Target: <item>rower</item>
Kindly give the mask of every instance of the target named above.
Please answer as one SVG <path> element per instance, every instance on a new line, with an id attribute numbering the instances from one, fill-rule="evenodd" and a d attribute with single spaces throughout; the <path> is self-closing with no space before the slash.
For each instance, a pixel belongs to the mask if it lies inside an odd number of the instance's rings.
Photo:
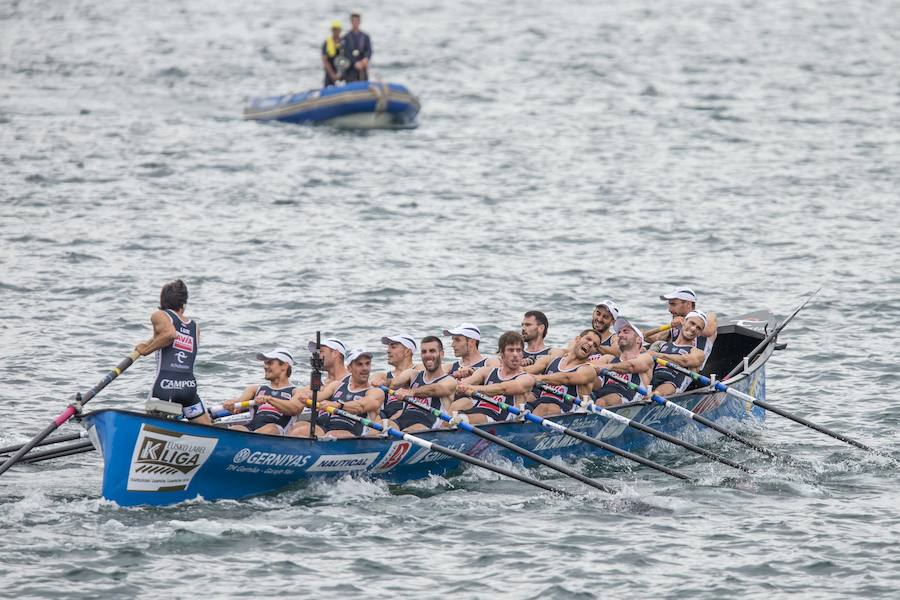
<path id="1" fill-rule="evenodd" d="M 346 345 L 337 338 L 328 338 L 320 342 L 320 353 L 326 373 L 323 381 L 326 385 L 333 382 L 339 382 L 350 373 L 345 366 L 345 357 L 347 353 Z M 293 414 L 298 415 L 297 419 L 308 419 L 311 411 L 305 401 L 312 399 L 312 390 L 310 385 L 296 390 L 292 401 L 295 405 Z M 307 346 L 310 353 L 315 353 L 317 346 L 315 341 L 310 341 Z"/>
<path id="2" fill-rule="evenodd" d="M 678 338 L 684 319 L 689 312 L 696 310 L 697 296 L 691 288 L 681 287 L 674 290 L 668 294 L 661 295 L 659 299 L 667 302 L 668 310 L 672 318 L 670 324 L 645 331 L 644 335 L 647 342 L 651 343 L 659 341 L 673 341 Z M 708 338 L 714 337 L 717 331 L 717 321 L 715 313 L 707 313 L 708 322 L 699 336 Z M 708 350 L 711 351 L 711 344 Z"/>
<path id="3" fill-rule="evenodd" d="M 457 380 L 445 371 L 443 364 L 444 350 L 441 340 L 435 336 L 427 336 L 421 340 L 420 348 L 421 368 L 411 368 L 395 376 L 391 384 L 397 388 L 393 392 L 394 398 L 386 398 L 383 413 L 395 423 L 395 427 L 405 432 L 414 432 L 436 428 L 443 422 L 431 413 L 431 409 L 448 411 L 457 387 Z M 412 400 L 413 404 L 404 401 L 404 399 Z"/>
<path id="4" fill-rule="evenodd" d="M 229 427 L 231 429 L 274 435 L 283 435 L 293 416 L 297 411 L 296 403 L 291 401 L 295 388 L 290 382 L 293 359 L 291 353 L 283 348 L 276 348 L 269 353 L 256 353 L 256 359 L 264 363 L 264 378 L 270 383 L 262 385 L 249 385 L 238 398 L 223 403 L 223 408 L 229 412 L 236 413 L 236 404 L 254 400 L 256 405 L 250 408 L 251 414 L 250 420 L 246 425 L 236 424 Z"/>
<path id="5" fill-rule="evenodd" d="M 346 412 L 375 420 L 385 395 L 380 388 L 372 386 L 369 381 L 372 354 L 358 347 L 348 354 L 349 374 L 339 381 L 333 381 L 325 386 L 319 393 L 318 400 L 319 412 L 317 419 L 316 436 L 328 435 L 337 438 L 358 437 L 366 434 L 366 429 L 362 423 L 338 414 L 328 413 L 325 409 L 331 407 L 341 409 Z M 304 421 L 296 424 L 289 431 L 288 435 L 298 437 L 309 437 L 310 422 Z"/>
<path id="6" fill-rule="evenodd" d="M 617 305 L 611 300 L 607 299 L 597 304 L 592 315 L 592 328 L 601 336 L 601 342 L 599 350 L 600 354 L 609 354 L 616 355 L 618 346 L 616 335 L 612 328 L 615 319 L 619 317 L 619 311 Z"/>
<path id="7" fill-rule="evenodd" d="M 595 329 L 587 329 L 576 336 L 571 351 L 560 357 L 543 356 L 531 367 L 525 370 L 535 374 L 535 381 L 547 383 L 555 387 L 557 391 L 578 397 L 589 395 L 597 373 L 589 362 L 589 357 L 596 354 L 600 349 L 601 337 Z M 573 401 L 565 399 L 546 390 L 541 389 L 535 399 L 526 404 L 526 408 L 538 416 L 548 416 L 572 411 Z"/>
<path id="8" fill-rule="evenodd" d="M 495 358 L 484 357 L 479 350 L 481 334 L 477 326 L 469 324 L 461 324 L 453 329 L 444 329 L 442 334 L 451 336 L 451 344 L 455 355 L 459 360 L 452 363 L 449 372 L 455 379 L 462 379 L 471 375 L 478 369 L 484 366 L 499 366 L 499 361 Z"/>
<path id="9" fill-rule="evenodd" d="M 592 396 L 596 404 L 603 406 L 610 406 L 641 399 L 640 394 L 627 385 L 630 383 L 648 388 L 651 380 L 655 364 L 651 355 L 643 352 L 644 337 L 640 329 L 623 317 L 619 317 L 614 322 L 613 329 L 617 336 L 619 355 L 599 355 L 590 358 L 597 375 L 593 388 Z M 605 369 L 610 373 L 600 374 Z"/>
<path id="10" fill-rule="evenodd" d="M 534 386 L 534 377 L 524 371 L 521 365 L 524 347 L 524 340 L 518 332 L 508 331 L 500 336 L 498 343 L 499 365 L 484 365 L 459 383 L 456 393 L 465 396 L 453 402 L 450 408 L 452 412 L 464 414 L 470 423 L 476 424 L 503 421 L 514 418 L 508 411 L 493 403 L 468 397 L 475 392 L 480 392 L 507 404 L 522 407 L 526 401 L 526 395 Z"/>
<path id="11" fill-rule="evenodd" d="M 549 322 L 546 316 L 542 311 L 532 310 L 525 313 L 521 325 L 521 334 L 525 343 L 525 347 L 523 353 L 523 366 L 527 367 L 534 364 L 535 360 L 541 356 L 550 355 L 557 356 L 562 354 L 566 351 L 561 348 L 552 348 L 545 346 L 545 338 L 549 329 Z"/>
<path id="12" fill-rule="evenodd" d="M 157 372 L 149 397 L 180 404 L 183 416 L 193 422 L 211 425 L 211 420 L 197 392 L 197 384 L 193 369 L 199 347 L 199 327 L 197 322 L 186 318 L 184 310 L 188 297 L 188 290 L 183 281 L 179 279 L 162 286 L 159 309 L 150 315 L 154 334 L 148 341 L 137 344 L 134 349 L 143 356 L 156 352 Z"/>
<path id="13" fill-rule="evenodd" d="M 390 336 L 384 336 L 381 340 L 387 347 L 388 364 L 392 367 L 383 373 L 378 373 L 372 376 L 372 384 L 377 386 L 382 385 L 391 386 L 391 381 L 394 376 L 407 370 L 413 368 L 413 358 L 417 348 L 414 338 L 408 334 L 397 334 Z"/>
<path id="14" fill-rule="evenodd" d="M 707 316 L 699 311 L 691 311 L 685 315 L 678 338 L 674 341 L 665 341 L 660 344 L 658 351 L 649 351 L 648 353 L 652 359 L 661 358 L 690 370 L 699 370 L 704 362 L 706 357 L 702 348 L 697 346 L 697 341 L 708 322 Z M 663 397 L 685 391 L 692 380 L 688 375 L 660 365 L 656 364 L 653 373 L 651 384 L 657 394 Z"/>

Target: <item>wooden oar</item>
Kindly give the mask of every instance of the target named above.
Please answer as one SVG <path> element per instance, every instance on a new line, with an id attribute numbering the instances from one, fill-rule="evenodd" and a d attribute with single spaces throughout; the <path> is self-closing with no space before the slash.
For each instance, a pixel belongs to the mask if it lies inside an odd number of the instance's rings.
<path id="1" fill-rule="evenodd" d="M 462 430 L 488 440 L 513 452 L 566 475 L 604 492 L 613 494 L 617 491 L 562 465 L 555 463 L 531 451 L 510 442 L 488 432 L 480 429 L 465 421 L 455 420 L 448 414 L 442 411 L 409 399 L 399 399 L 404 402 L 423 410 L 449 423 L 456 424 Z M 388 394 L 397 399 L 386 386 L 379 386 Z"/>
<path id="2" fill-rule="evenodd" d="M 734 367 L 727 375 L 721 379 L 728 380 L 743 369 L 746 362 L 747 366 L 756 356 L 761 351 L 771 343 L 790 321 L 817 295 L 821 288 L 818 288 L 796 309 L 785 319 L 768 335 L 745 357 L 743 361 Z"/>
<path id="3" fill-rule="evenodd" d="M 140 357 L 140 353 L 134 350 L 99 382 L 85 394 L 78 393 L 74 403 L 70 405 L 43 430 L 29 442 L 25 444 L 14 454 L 7 459 L 0 467 L 0 474 L 4 473 L 23 456 L 59 427 L 65 423 L 100 391 L 116 378 Z"/>
<path id="4" fill-rule="evenodd" d="M 20 459 L 18 463 L 31 463 L 38 462 L 86 452 L 90 452 L 94 450 L 93 444 L 89 441 L 86 441 L 38 452 L 29 453 Z"/>
<path id="5" fill-rule="evenodd" d="M 761 453 L 774 458 L 782 458 L 779 454 L 761 446 L 748 439 L 743 437 L 690 410 L 676 404 L 657 394 L 652 394 L 645 388 L 632 382 L 626 382 L 622 381 L 623 384 L 656 402 L 672 409 L 686 417 L 710 428 Z M 601 373 L 608 376 L 614 375 L 608 369 L 601 369 Z"/>
<path id="6" fill-rule="evenodd" d="M 691 478 L 680 472 L 640 456 L 616 447 L 597 439 L 588 436 L 555 422 L 538 416 L 527 410 L 523 411 L 516 407 L 495 399 L 480 392 L 472 392 L 472 397 L 495 405 L 507 410 L 513 414 L 523 416 L 526 420 L 571 437 L 619 456 L 633 461 L 686 481 Z"/>
<path id="7" fill-rule="evenodd" d="M 426 440 L 400 431 L 392 427 L 386 428 L 380 424 L 365 417 L 361 417 L 334 407 L 327 407 L 323 410 L 333 414 L 337 414 L 361 423 L 378 431 L 386 433 L 391 436 L 411 443 L 417 446 L 441 453 L 457 460 L 483 468 L 499 474 L 560 495 L 569 495 L 568 493 L 548 485 L 542 482 L 497 466 Z M 306 400 L 307 406 L 312 407 L 312 400 Z"/>
<path id="8" fill-rule="evenodd" d="M 73 434 L 63 435 L 43 440 L 33 446 L 42 446 L 47 445 L 80 439 L 82 436 L 81 432 Z M 25 444 L 24 443 L 0 448 L 0 455 L 5 455 L 16 451 L 22 448 Z"/>
<path id="9" fill-rule="evenodd" d="M 655 360 L 663 366 L 685 374 L 701 384 L 707 386 L 712 385 L 715 389 L 756 405 L 762 408 L 832 437 L 867 451 L 882 454 L 881 452 L 853 439 L 822 426 L 790 413 L 784 410 L 724 384 L 718 381 L 714 382 L 709 378 L 661 358 Z"/>
<path id="10" fill-rule="evenodd" d="M 575 396 L 562 392 L 543 382 L 539 382 L 535 385 L 541 389 L 574 403 L 600 415 L 681 447 L 731 467 L 750 473 L 754 471 L 708 450 L 638 422 L 591 402 L 584 401 Z"/>

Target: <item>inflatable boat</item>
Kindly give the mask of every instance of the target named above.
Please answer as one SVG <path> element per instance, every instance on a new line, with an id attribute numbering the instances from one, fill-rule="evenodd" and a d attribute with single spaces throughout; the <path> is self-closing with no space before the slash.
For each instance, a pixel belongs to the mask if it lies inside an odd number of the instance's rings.
<path id="1" fill-rule="evenodd" d="M 417 126 L 416 117 L 420 108 L 419 100 L 403 85 L 385 82 L 364 81 L 278 96 L 252 98 L 249 104 L 244 110 L 244 118 L 248 120 L 271 121 L 308 124 L 325 124 L 349 128 L 411 128 Z"/>

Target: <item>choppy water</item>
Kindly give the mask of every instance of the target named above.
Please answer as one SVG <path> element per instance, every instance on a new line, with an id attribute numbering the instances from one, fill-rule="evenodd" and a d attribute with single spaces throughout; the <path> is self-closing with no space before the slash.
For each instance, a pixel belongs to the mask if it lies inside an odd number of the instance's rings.
<path id="1" fill-rule="evenodd" d="M 659 323 L 666 316 L 657 294 L 685 281 L 698 289 L 704 306 L 726 317 L 766 306 L 784 315 L 815 287 L 824 289 L 782 336 L 790 347 L 769 362 L 768 399 L 898 456 L 894 342 L 900 335 L 900 286 L 897 225 L 900 94 L 898 2 L 808 2 L 450 3 L 400 1 L 362 6 L 379 75 L 409 85 L 424 103 L 417 131 L 358 133 L 242 122 L 239 114 L 247 96 L 313 87 L 320 81 L 317 52 L 329 21 L 347 10 L 331 3 L 13 1 L 0 5 L 0 380 L 5 408 L 0 445 L 25 441 L 147 336 L 160 284 L 180 275 L 191 286 L 189 312 L 203 325 L 199 377 L 206 400 L 226 400 L 260 375 L 252 353 L 276 344 L 301 349 L 316 329 L 380 351 L 380 335 L 400 329 L 421 336 L 465 320 L 481 324 L 490 344 L 528 309 L 543 308 L 551 318 L 550 342 L 559 343 L 587 324 L 594 302 L 609 295 L 641 324 Z M 700 476 L 703 484 L 686 484 L 615 462 L 578 465 L 623 490 L 616 498 L 585 492 L 573 481 L 552 480 L 579 495 L 561 500 L 477 473 L 390 489 L 379 483 L 347 481 L 240 502 L 198 503 L 167 509 L 124 510 L 98 501 L 99 460 L 89 454 L 11 470 L 0 479 L 0 588 L 10 597 L 292 597 L 310 594 L 490 597 L 896 597 L 900 580 L 895 549 L 900 529 L 900 486 L 895 465 L 772 417 L 757 439 L 803 460 L 802 466 L 773 465 L 721 441 L 714 448 L 761 471 L 747 478 L 663 448 L 655 458 Z M 151 380 L 151 363 L 143 360 L 96 398 L 92 406 L 138 406 Z"/>

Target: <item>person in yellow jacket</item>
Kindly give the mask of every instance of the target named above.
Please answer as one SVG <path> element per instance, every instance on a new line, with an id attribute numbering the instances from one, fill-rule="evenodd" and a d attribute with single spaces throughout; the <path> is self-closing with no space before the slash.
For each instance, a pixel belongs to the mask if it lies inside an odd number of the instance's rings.
<path id="1" fill-rule="evenodd" d="M 322 48 L 322 61 L 325 72 L 324 87 L 333 86 L 338 81 L 342 80 L 346 69 L 348 65 L 348 61 L 343 52 L 341 37 L 342 23 L 338 20 L 331 22 L 331 34 L 324 42 Z"/>

